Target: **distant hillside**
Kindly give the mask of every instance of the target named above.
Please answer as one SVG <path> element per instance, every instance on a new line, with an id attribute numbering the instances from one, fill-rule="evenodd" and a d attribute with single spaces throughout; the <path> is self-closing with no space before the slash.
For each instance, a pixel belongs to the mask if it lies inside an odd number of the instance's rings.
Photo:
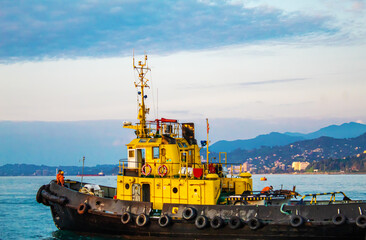
<path id="1" fill-rule="evenodd" d="M 340 159 L 325 159 L 315 162 L 310 163 L 310 164 L 306 169 L 306 171 L 311 172 L 315 169 L 320 172 L 333 172 L 331 171 L 338 172 L 366 172 L 366 154 L 357 154 L 356 156 L 348 157 Z"/>
<path id="2" fill-rule="evenodd" d="M 250 150 L 235 150 L 228 154 L 229 161 L 239 163 L 247 162 L 256 167 L 254 168 L 261 169 L 272 168 L 281 165 L 287 167 L 292 164 L 293 161 L 309 161 L 307 162 L 319 161 L 330 158 L 337 159 L 342 159 L 364 153 L 366 150 L 366 133 L 358 137 L 346 139 L 337 139 L 329 137 L 321 137 L 316 139 L 299 141 L 285 146 L 267 147 L 262 147 L 258 149 Z"/>
<path id="3" fill-rule="evenodd" d="M 322 136 L 326 136 L 336 138 L 342 139 L 343 138 L 353 138 L 361 135 L 366 132 L 366 125 L 354 122 L 349 122 L 351 123 L 346 123 L 339 125 L 332 125 L 321 129 L 312 133 L 305 134 L 299 133 L 294 133 L 286 132 L 285 134 L 292 136 L 299 136 L 303 137 L 307 139 L 312 139 L 317 138 Z"/>
<path id="4" fill-rule="evenodd" d="M 275 132 L 272 133 L 264 135 L 260 135 L 255 138 L 246 140 L 225 141 L 225 140 L 217 142 L 210 147 L 210 151 L 217 152 L 230 152 L 236 149 L 248 150 L 258 148 L 262 146 L 282 146 L 294 142 L 306 139 L 301 136 L 291 136 Z"/>
<path id="5" fill-rule="evenodd" d="M 323 136 L 328 137 L 343 139 L 344 138 L 353 138 L 361 135 L 366 132 L 366 125 L 353 122 L 345 123 L 341 125 L 333 125 L 326 127 L 314 132 L 306 134 L 300 133 L 290 133 L 292 132 L 281 133 L 273 132 L 269 134 L 260 135 L 253 139 L 241 140 L 227 141 L 223 140 L 215 143 L 210 147 L 210 152 L 230 152 L 237 149 L 245 150 L 249 150 L 259 148 L 263 146 L 269 146 L 267 147 L 278 146 L 282 146 L 302 140 L 309 139 L 313 139 L 318 138 Z"/>

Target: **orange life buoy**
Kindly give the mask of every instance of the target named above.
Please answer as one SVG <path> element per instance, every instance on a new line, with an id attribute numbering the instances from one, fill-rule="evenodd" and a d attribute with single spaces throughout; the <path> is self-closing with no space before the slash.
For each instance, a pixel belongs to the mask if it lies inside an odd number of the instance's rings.
<path id="1" fill-rule="evenodd" d="M 158 173 L 160 177 L 164 177 L 168 172 L 168 169 L 166 165 L 160 165 L 158 168 Z"/>
<path id="2" fill-rule="evenodd" d="M 146 176 L 150 175 L 152 170 L 152 167 L 148 164 L 144 164 L 141 169 L 142 174 Z M 148 171 L 147 169 L 148 167 Z"/>

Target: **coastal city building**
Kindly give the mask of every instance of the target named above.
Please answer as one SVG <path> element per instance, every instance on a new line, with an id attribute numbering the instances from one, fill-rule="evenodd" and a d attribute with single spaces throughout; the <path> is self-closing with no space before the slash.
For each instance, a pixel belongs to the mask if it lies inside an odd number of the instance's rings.
<path id="1" fill-rule="evenodd" d="M 306 169 L 306 167 L 311 163 L 307 162 L 293 162 L 292 165 L 293 170 L 296 171 L 301 171 Z"/>

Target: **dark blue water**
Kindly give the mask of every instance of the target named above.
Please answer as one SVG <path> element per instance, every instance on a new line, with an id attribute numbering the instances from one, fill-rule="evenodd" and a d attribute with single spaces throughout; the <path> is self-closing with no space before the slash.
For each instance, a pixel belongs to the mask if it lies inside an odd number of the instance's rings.
<path id="1" fill-rule="evenodd" d="M 63 231 L 59 231 L 54 225 L 49 207 L 37 203 L 35 199 L 36 194 L 40 186 L 49 182 L 53 177 L 0 177 L 0 240 L 21 239 L 45 239 L 49 240 L 54 239 L 79 239 L 83 240 L 94 239 L 108 239 L 101 236 L 81 236 L 71 232 Z M 268 185 L 273 185 L 275 189 L 279 189 L 282 183 L 284 189 L 292 189 L 293 185 L 296 185 L 296 190 L 301 194 L 321 192 L 339 191 L 343 191 L 352 199 L 361 199 L 366 200 L 366 175 L 266 175 L 268 180 L 265 182 L 259 180 L 262 175 L 253 175 L 253 183 L 255 190 L 259 190 Z M 106 176 L 104 177 L 85 177 L 84 181 L 96 183 L 103 185 L 116 187 L 116 176 Z M 80 180 L 80 178 L 74 177 L 70 177 L 71 179 Z"/>

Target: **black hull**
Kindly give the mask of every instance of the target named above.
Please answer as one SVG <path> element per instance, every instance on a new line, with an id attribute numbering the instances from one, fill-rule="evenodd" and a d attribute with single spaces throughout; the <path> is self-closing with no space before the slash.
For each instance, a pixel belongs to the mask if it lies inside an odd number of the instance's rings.
<path id="1" fill-rule="evenodd" d="M 148 224 L 142 227 L 136 226 L 135 217 L 141 213 L 150 213 L 151 203 L 123 201 L 96 197 L 79 193 L 51 183 L 48 190 L 54 198 L 47 201 L 50 206 L 55 225 L 61 230 L 68 230 L 78 232 L 96 233 L 116 235 L 126 239 L 224 239 L 321 239 L 365 239 L 366 229 L 356 225 L 356 218 L 360 215 L 360 211 L 366 211 L 366 203 L 362 202 L 358 203 L 319 205 L 308 206 L 304 205 L 294 206 L 286 206 L 286 210 L 300 215 L 306 219 L 303 225 L 296 227 L 290 226 L 290 216 L 281 212 L 279 206 L 209 206 L 189 205 L 197 209 L 198 215 L 204 215 L 211 219 L 215 216 L 220 216 L 227 221 L 231 216 L 236 215 L 245 220 L 255 217 L 261 221 L 261 226 L 254 230 L 249 227 L 246 221 L 239 229 L 231 229 L 228 224 L 218 229 L 214 229 L 209 225 L 201 230 L 197 228 L 194 220 L 187 221 L 181 218 L 183 209 L 188 205 L 170 204 L 165 204 L 162 212 L 172 218 L 171 224 L 166 227 L 159 226 L 158 222 L 159 216 L 151 216 Z M 332 222 L 332 217 L 339 212 L 346 216 L 347 220 L 344 224 L 336 225 Z M 121 215 L 126 211 L 131 212 L 133 217 L 130 223 L 125 224 L 121 223 Z M 88 202 L 89 209 L 83 213 L 78 212 L 79 205 Z M 178 207 L 178 211 L 173 215 L 172 207 Z M 49 197 L 43 189 L 43 194 L 45 198 Z"/>

